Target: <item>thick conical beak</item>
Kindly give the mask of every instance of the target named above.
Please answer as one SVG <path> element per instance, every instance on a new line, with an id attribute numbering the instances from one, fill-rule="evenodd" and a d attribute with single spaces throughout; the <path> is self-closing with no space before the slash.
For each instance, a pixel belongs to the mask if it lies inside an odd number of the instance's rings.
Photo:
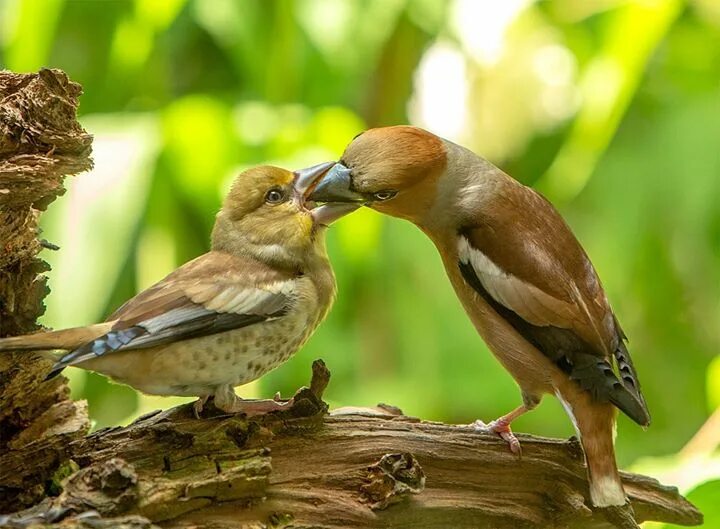
<path id="1" fill-rule="evenodd" d="M 297 193 L 304 198 L 308 192 L 324 173 L 328 171 L 335 164 L 332 162 L 326 162 L 321 164 L 316 165 L 306 168 L 294 171 L 295 177 L 294 188 Z"/>
<path id="2" fill-rule="evenodd" d="M 300 195 L 301 199 L 308 207 L 312 207 L 317 200 L 313 196 L 315 189 L 319 183 L 319 179 L 330 169 L 338 165 L 333 162 L 328 162 L 296 171 L 295 172 L 296 177 L 294 185 L 295 191 Z M 362 204 L 358 202 L 350 203 L 343 201 L 340 203 L 328 203 L 315 207 L 311 210 L 311 214 L 316 224 L 327 226 L 336 220 L 358 209 Z"/>
<path id="3" fill-rule="evenodd" d="M 368 198 L 352 190 L 351 170 L 339 163 L 335 163 L 330 169 L 315 185 L 307 197 L 307 199 L 312 201 L 329 203 L 338 202 L 362 204 L 368 202 Z"/>

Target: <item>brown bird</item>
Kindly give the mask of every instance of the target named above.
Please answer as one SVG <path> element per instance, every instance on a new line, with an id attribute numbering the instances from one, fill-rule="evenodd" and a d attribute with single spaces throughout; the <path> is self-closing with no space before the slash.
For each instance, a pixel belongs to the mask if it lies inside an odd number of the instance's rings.
<path id="1" fill-rule="evenodd" d="M 517 382 L 521 390 L 523 405 L 487 425 L 478 421 L 476 427 L 491 430 L 509 442 L 515 453 L 521 449 L 509 426 L 514 419 L 537 406 L 544 393 L 558 396 L 575 426 L 585 452 L 593 504 L 597 506 L 623 505 L 626 501 L 614 456 L 615 407 L 645 427 L 651 421 L 633 364 L 625 345 L 625 336 L 609 304 L 592 263 L 564 220 L 547 200 L 471 151 L 416 127 L 398 126 L 368 130 L 354 139 L 346 149 L 341 159 L 317 184 L 309 198 L 324 202 L 364 203 L 382 213 L 411 221 L 430 237 L 441 254 L 447 274 L 469 317 L 496 357 Z"/>
<path id="2" fill-rule="evenodd" d="M 301 347 L 328 313 L 337 292 L 334 275 L 326 253 L 324 228 L 331 222 L 355 209 L 356 205 L 326 205 L 309 210 L 305 195 L 308 187 L 333 164 L 323 164 L 293 173 L 277 167 L 263 166 L 249 169 L 237 177 L 217 217 L 212 235 L 211 251 L 187 263 L 156 284 L 129 300 L 104 322 L 92 326 L 0 339 L 0 350 L 70 350 L 58 360 L 50 376 L 69 366 L 77 366 L 97 372 L 149 394 L 162 395 L 199 396 L 195 409 L 198 414 L 208 397 L 214 396 L 215 406 L 224 411 L 254 414 L 281 408 L 283 404 L 272 400 L 244 401 L 236 396 L 233 388 L 256 379 L 285 361 Z"/>

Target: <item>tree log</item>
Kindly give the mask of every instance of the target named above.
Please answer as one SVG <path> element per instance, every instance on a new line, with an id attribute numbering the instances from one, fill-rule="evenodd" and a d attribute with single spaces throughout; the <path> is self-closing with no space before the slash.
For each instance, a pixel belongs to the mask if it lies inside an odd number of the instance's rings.
<path id="1" fill-rule="evenodd" d="M 0 513 L 0 527 L 115 527 L 140 529 L 152 527 L 255 528 L 467 528 L 632 527 L 615 511 L 590 508 L 581 448 L 577 442 L 522 436 L 523 458 L 517 460 L 500 440 L 465 427 L 419 421 L 385 405 L 370 409 L 343 408 L 329 413 L 321 395 L 330 378 L 322 361 L 314 363 L 312 385 L 297 392 L 290 410 L 252 418 L 224 415 L 210 405 L 205 417 L 196 419 L 189 405 L 148 414 L 127 427 L 105 429 L 90 434 L 86 403 L 70 401 L 64 378 L 43 381 L 52 363 L 39 354 L 0 354 Z M 37 213 L 62 192 L 62 176 L 89 168 L 90 138 L 74 120 L 80 88 L 57 70 L 43 70 L 39 74 L 19 75 L 0 71 L 0 258 L 0 336 L 35 331 L 46 288 L 41 274 L 45 265 L 35 256 L 43 245 L 37 238 Z M 656 520 L 688 525 L 700 524 L 703 516 L 675 490 L 645 476 L 622 474 L 637 521 Z"/>
<path id="2" fill-rule="evenodd" d="M 70 442 L 58 460 L 58 446 L 51 440 L 39 441 L 0 456 L 0 481 L 11 488 L 23 486 L 25 476 L 35 467 L 60 469 L 46 479 L 58 495 L 28 510 L 6 518 L 3 522 L 23 528 L 37 522 L 47 527 L 121 526 L 150 527 L 152 522 L 167 527 L 249 528 L 369 528 L 390 527 L 437 528 L 608 528 L 618 526 L 606 511 L 590 507 L 581 447 L 574 439 L 566 441 L 521 435 L 524 456 L 518 460 L 497 437 L 477 433 L 468 427 L 426 422 L 402 415 L 391 408 L 341 409 L 326 415 L 327 406 L 321 400 L 322 383 L 313 390 L 304 388 L 296 394 L 294 406 L 287 411 L 251 418 L 213 414 L 200 419 L 194 418 L 191 405 L 151 413 L 125 428 L 109 428 Z M 624 472 L 623 480 L 638 521 L 657 520 L 689 525 L 701 523 L 701 514 L 674 489 L 649 478 Z M 314 378 L 328 378 L 323 362 L 314 363 Z"/>

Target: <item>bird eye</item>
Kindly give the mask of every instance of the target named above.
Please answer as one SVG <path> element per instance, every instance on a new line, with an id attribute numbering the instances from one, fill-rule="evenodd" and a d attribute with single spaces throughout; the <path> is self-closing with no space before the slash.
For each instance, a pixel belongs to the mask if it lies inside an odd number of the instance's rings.
<path id="1" fill-rule="evenodd" d="M 398 191 L 390 190 L 383 190 L 385 191 L 380 191 L 373 194 L 374 199 L 378 200 L 379 201 L 383 201 L 388 200 L 396 196 L 397 192 Z"/>
<path id="2" fill-rule="evenodd" d="M 273 204 L 277 204 L 283 202 L 285 198 L 285 194 L 280 188 L 274 188 L 269 190 L 266 194 L 265 199 L 266 203 Z"/>

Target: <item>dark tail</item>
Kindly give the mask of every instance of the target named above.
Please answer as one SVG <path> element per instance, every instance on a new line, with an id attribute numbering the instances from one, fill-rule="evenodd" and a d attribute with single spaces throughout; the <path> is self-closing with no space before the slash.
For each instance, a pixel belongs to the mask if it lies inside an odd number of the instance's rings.
<path id="1" fill-rule="evenodd" d="M 589 354 L 575 354 L 574 363 L 570 371 L 570 378 L 576 382 L 593 397 L 596 402 L 600 403 L 609 401 L 629 417 L 642 426 L 647 426 L 650 422 L 650 416 L 642 396 L 634 390 L 637 386 L 636 378 L 633 385 L 628 389 L 625 379 L 619 379 L 608 360 Z M 630 359 L 626 349 L 624 358 Z M 629 366 L 624 361 L 623 366 Z"/>
<path id="2" fill-rule="evenodd" d="M 638 420 L 633 416 L 630 417 L 643 426 L 649 426 L 651 419 L 647 405 L 641 390 L 638 376 L 629 353 L 623 340 L 621 340 L 619 345 L 614 354 L 623 387 L 634 397 L 634 399 L 641 409 L 641 413 L 636 415 L 642 420 Z"/>

